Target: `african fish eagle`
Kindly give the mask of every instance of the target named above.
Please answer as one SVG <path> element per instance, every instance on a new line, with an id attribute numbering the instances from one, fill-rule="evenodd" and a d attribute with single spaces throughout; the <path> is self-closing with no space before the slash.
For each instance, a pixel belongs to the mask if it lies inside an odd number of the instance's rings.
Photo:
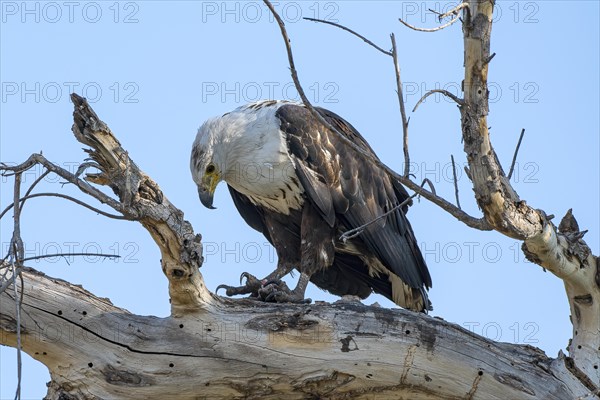
<path id="1" fill-rule="evenodd" d="M 220 180 L 226 182 L 235 205 L 246 223 L 263 234 L 276 250 L 278 260 L 277 269 L 260 281 L 248 273 L 241 274 L 246 278 L 246 284 L 239 287 L 221 285 L 229 296 L 250 293 L 254 296 L 270 287 L 271 292 L 263 299 L 280 302 L 303 302 L 308 281 L 336 295 L 354 295 L 364 299 L 372 292 L 382 294 L 400 306 L 414 311 L 425 311 L 432 308 L 426 293 L 433 283 L 406 215 L 406 205 L 369 225 L 359 235 L 347 240 L 339 239 L 343 233 L 372 221 L 409 198 L 404 187 L 385 170 L 363 157 L 317 120 L 303 104 L 271 100 L 247 104 L 221 116 L 207 120 L 199 129 L 191 151 L 191 170 L 202 204 L 212 210 L 214 192 Z M 376 157 L 370 146 L 354 127 L 336 114 L 323 108 L 316 108 L 317 112 L 343 135 L 372 156 Z M 286 286 L 274 284 L 295 268 L 301 272 L 296 289 L 290 290 Z"/>

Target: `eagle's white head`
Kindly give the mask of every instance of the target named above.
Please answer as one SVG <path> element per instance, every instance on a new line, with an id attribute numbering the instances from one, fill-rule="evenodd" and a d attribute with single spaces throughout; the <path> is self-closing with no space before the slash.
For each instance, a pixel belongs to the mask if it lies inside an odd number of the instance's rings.
<path id="1" fill-rule="evenodd" d="M 246 195 L 253 201 L 263 203 L 287 214 L 286 208 L 298 206 L 299 194 L 292 199 L 285 199 L 285 204 L 281 204 L 282 187 L 286 190 L 285 182 L 289 181 L 291 175 L 295 175 L 285 139 L 280 129 L 280 123 L 275 114 L 277 110 L 285 102 L 266 101 L 246 105 L 220 117 L 208 119 L 200 128 L 192 147 L 190 166 L 193 179 L 197 186 L 200 199 L 205 207 L 213 209 L 213 196 L 218 183 L 224 180 L 237 191 Z"/>
<path id="2" fill-rule="evenodd" d="M 208 208 L 213 209 L 213 198 L 215 190 L 219 182 L 224 179 L 228 172 L 228 164 L 232 164 L 228 160 L 234 160 L 239 158 L 241 151 L 238 146 L 231 146 L 227 144 L 239 142 L 239 139 L 233 133 L 231 127 L 225 124 L 222 118 L 213 118 L 206 121 L 199 129 L 195 140 L 192 147 L 190 166 L 193 179 L 197 186 L 200 199 L 203 205 Z"/>

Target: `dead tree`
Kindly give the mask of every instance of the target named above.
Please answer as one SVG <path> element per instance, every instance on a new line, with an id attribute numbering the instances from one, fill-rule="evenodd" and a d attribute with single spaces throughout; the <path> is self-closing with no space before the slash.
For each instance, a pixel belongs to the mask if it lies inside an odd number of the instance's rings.
<path id="1" fill-rule="evenodd" d="M 1 166 L 5 173 L 14 174 L 14 232 L 9 253 L 1 262 L 0 343 L 21 349 L 48 367 L 51 377 L 47 398 L 76 399 L 120 398 L 224 399 L 235 398 L 305 398 L 534 399 L 594 398 L 600 395 L 600 270 L 598 258 L 592 254 L 570 212 L 556 228 L 548 214 L 525 203 L 513 189 L 494 152 L 487 129 L 488 98 L 487 77 L 491 59 L 490 42 L 493 1 L 469 1 L 454 9 L 453 23 L 461 10 L 465 51 L 464 99 L 454 98 L 460 109 L 464 146 L 476 200 L 484 215 L 476 219 L 403 175 L 388 171 L 407 186 L 473 228 L 492 230 L 522 241 L 526 257 L 564 281 L 574 329 L 568 352 L 553 359 L 534 347 L 492 342 L 454 324 L 409 311 L 384 309 L 352 302 L 306 305 L 274 304 L 221 298 L 208 291 L 201 276 L 202 240 L 155 183 L 131 159 L 111 131 L 82 97 L 71 95 L 75 107 L 73 132 L 77 140 L 87 146 L 90 159 L 74 175 L 36 153 L 18 167 Z M 21 174 L 38 164 L 120 213 L 109 216 L 141 222 L 161 250 L 161 267 L 168 280 L 172 316 L 163 318 L 137 316 L 81 288 L 26 267 L 19 227 L 20 213 L 33 188 L 21 195 Z M 285 28 L 280 24 L 288 49 L 293 76 L 301 93 Z M 42 332 L 50 327 L 61 333 L 50 340 Z M 117 197 L 109 197 L 95 185 L 109 186 Z M 397 66 L 395 43 L 391 54 Z M 84 173 L 91 166 L 101 172 Z M 401 90 L 399 70 L 396 77 Z"/>

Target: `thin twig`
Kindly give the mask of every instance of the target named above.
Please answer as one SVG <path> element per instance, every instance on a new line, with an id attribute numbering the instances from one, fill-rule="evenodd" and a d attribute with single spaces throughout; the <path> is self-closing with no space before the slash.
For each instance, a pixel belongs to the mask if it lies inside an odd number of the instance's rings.
<path id="1" fill-rule="evenodd" d="M 66 199 L 91 210 L 106 217 L 114 219 L 125 220 L 129 220 L 130 218 L 123 216 L 108 213 L 92 206 L 80 200 L 70 196 L 58 193 L 37 193 L 22 197 L 21 200 L 23 202 L 28 199 L 38 197 L 56 197 Z M 15 205 L 11 204 L 0 213 L 0 219 Z"/>
<path id="2" fill-rule="evenodd" d="M 438 15 L 438 21 L 439 19 L 441 23 L 442 15 L 444 15 L 444 14 L 437 11 L 431 8 L 428 8 L 428 11 L 434 14 Z"/>
<path id="3" fill-rule="evenodd" d="M 400 72 L 400 68 L 398 60 L 398 54 L 395 36 L 393 33 L 390 35 L 392 44 L 392 53 L 396 79 L 398 100 L 402 119 L 403 137 L 403 148 L 405 165 L 404 166 L 404 176 L 408 178 L 410 166 L 410 159 L 408 147 L 408 121 L 406 115 Z"/>
<path id="4" fill-rule="evenodd" d="M 15 297 L 15 308 L 16 324 L 17 356 L 17 386 L 15 396 L 15 400 L 21 400 L 21 391 L 22 369 L 22 357 L 21 350 L 22 346 L 21 339 L 21 317 L 20 313 L 21 305 L 21 298 L 19 294 L 18 286 L 16 280 L 14 280 L 14 285 L 13 285 Z M 21 273 L 19 268 L 18 268 L 13 259 L 12 265 L 13 277 L 15 277 Z"/>
<path id="5" fill-rule="evenodd" d="M 14 282 L 16 277 L 14 276 L 16 275 L 12 274 L 12 263 L 11 263 L 7 265 L 11 268 L 9 268 L 8 271 L 11 272 L 11 277 L 5 280 L 3 278 L 3 282 L 1 286 L 0 287 L 0 293 L 2 293 Z"/>
<path id="6" fill-rule="evenodd" d="M 525 128 L 523 128 L 520 134 L 518 142 L 516 146 L 512 161 L 509 172 L 507 177 L 510 182 L 511 177 L 513 173 L 517 157 L 522 140 L 524 136 L 525 130 Z"/>
<path id="7" fill-rule="evenodd" d="M 464 2 L 463 2 L 456 7 L 442 14 L 439 14 L 438 16 L 438 20 L 441 22 L 442 19 L 451 15 L 458 15 L 458 11 L 459 11 L 463 8 L 467 7 L 468 9 L 468 3 Z"/>
<path id="8" fill-rule="evenodd" d="M 14 209 L 13 214 L 13 220 L 14 224 L 12 237 L 9 252 L 12 252 L 11 259 L 12 275 L 15 279 L 20 273 L 20 269 L 24 253 L 24 248 L 21 236 L 20 227 L 20 193 L 22 173 L 20 171 L 15 173 L 13 200 Z M 15 400 L 21 399 L 21 390 L 22 368 L 21 350 L 22 346 L 21 341 L 21 323 L 20 312 L 21 304 L 17 282 L 13 278 L 13 288 L 15 296 L 16 335 L 17 347 L 17 386 L 15 396 Z"/>
<path id="9" fill-rule="evenodd" d="M 409 28 L 420 32 L 434 32 L 439 31 L 448 27 L 455 23 L 459 18 L 459 16 L 454 17 L 452 20 L 445 24 L 434 28 L 422 28 L 414 26 L 408 23 L 401 19 L 399 19 L 400 22 Z"/>
<path id="10" fill-rule="evenodd" d="M 494 53 L 491 54 L 484 62 L 484 64 L 489 64 L 491 61 L 496 55 L 495 51 Z"/>
<path id="11" fill-rule="evenodd" d="M 456 169 L 455 162 L 453 155 L 451 153 L 451 159 L 453 172 L 453 176 L 455 192 L 456 201 L 457 207 L 461 209 L 459 197 L 459 193 L 458 186 Z"/>
<path id="12" fill-rule="evenodd" d="M 10 252 L 8 252 L 6 256 L 0 260 L 0 269 L 7 268 L 9 265 L 7 261 L 10 256 Z M 4 279 L 5 275 L 4 274 L 0 280 Z"/>
<path id="13" fill-rule="evenodd" d="M 46 170 L 36 179 L 28 189 L 25 194 L 25 197 L 29 195 L 38 183 L 42 180 L 48 175 L 50 174 L 50 170 Z M 21 208 L 23 205 L 24 204 L 21 204 Z"/>
<path id="14" fill-rule="evenodd" d="M 342 234 L 339 239 L 344 243 L 349 239 L 351 239 L 362 234 L 365 228 L 383 218 L 387 217 L 388 215 L 409 203 L 414 197 L 419 194 L 415 193 L 414 194 L 405 199 L 405 200 L 388 211 L 376 217 L 370 221 L 356 228 L 347 231 Z"/>
<path id="15" fill-rule="evenodd" d="M 122 256 L 116 255 L 107 254 L 99 253 L 54 253 L 56 254 L 51 254 L 28 257 L 22 260 L 23 262 L 46 258 L 61 257 L 72 256 L 70 257 L 79 256 L 94 256 L 108 258 L 119 258 Z"/>
<path id="16" fill-rule="evenodd" d="M 459 20 L 460 16 L 457 12 L 463 8 L 468 7 L 468 3 L 462 3 L 458 5 L 458 6 L 446 13 L 439 15 L 438 19 L 440 20 L 445 17 L 451 15 L 449 14 L 454 14 L 455 16 L 452 20 L 445 24 L 434 28 L 422 28 L 414 26 L 408 23 L 401 19 L 399 19 L 400 22 L 409 28 L 421 32 L 435 32 L 441 30 L 450 26 Z"/>
<path id="17" fill-rule="evenodd" d="M 269 0 L 263 0 L 264 2 L 271 12 L 279 25 L 281 33 L 285 43 L 291 75 L 297 90 L 304 104 L 314 117 L 322 124 L 333 132 L 337 132 L 337 129 L 334 127 L 319 114 L 314 108 L 306 96 L 303 88 L 300 83 L 294 61 L 289 37 L 283 21 L 272 5 Z"/>
<path id="18" fill-rule="evenodd" d="M 424 178 L 423 183 L 421 185 L 422 188 L 424 185 L 424 183 L 427 183 L 431 190 L 431 194 L 432 192 L 435 197 L 436 195 L 437 197 L 435 188 L 433 184 L 428 178 Z"/>
<path id="19" fill-rule="evenodd" d="M 384 54 L 392 57 L 392 52 L 383 49 L 362 35 L 349 28 L 346 27 L 340 24 L 325 20 L 318 19 L 314 18 L 304 17 L 303 19 L 315 22 L 318 22 L 331 25 L 337 27 L 350 33 L 356 36 L 361 39 L 365 42 Z"/>
<path id="20" fill-rule="evenodd" d="M 317 112 L 307 98 L 299 81 L 293 58 L 290 42 L 284 23 L 272 5 L 268 0 L 263 0 L 273 15 L 279 25 L 286 48 L 292 79 L 299 94 L 305 106 L 314 118 L 326 128 L 337 135 L 340 140 L 353 149 L 362 157 L 385 171 L 392 177 L 397 180 L 409 189 L 414 191 L 440 207 L 468 226 L 480 230 L 492 230 L 491 225 L 483 218 L 476 218 L 471 216 L 451 203 L 433 193 L 426 190 L 408 178 L 397 173 L 391 169 L 377 158 L 372 155 L 367 153 L 364 149 L 357 145 L 341 133 L 327 121 Z"/>
<path id="21" fill-rule="evenodd" d="M 428 8 L 428 11 L 438 16 L 438 21 L 440 22 L 446 17 L 457 12 L 455 9 L 453 9 L 447 12 L 443 13 L 442 13 L 430 8 Z"/>
<path id="22" fill-rule="evenodd" d="M 22 172 L 27 170 L 39 163 L 52 172 L 78 187 L 82 192 L 95 198 L 102 203 L 108 205 L 115 210 L 127 216 L 127 219 L 136 220 L 135 210 L 126 207 L 120 202 L 110 197 L 87 182 L 79 178 L 70 172 L 47 160 L 42 154 L 33 154 L 24 162 L 16 166 L 10 166 L 0 163 L 0 170 L 9 171 Z"/>
<path id="23" fill-rule="evenodd" d="M 4 258 L 4 259 L 0 261 L 0 269 L 5 269 L 5 272 L 1 275 L 0 281 L 2 284 L 0 287 L 0 293 L 2 293 L 9 288 L 12 283 L 16 280 L 16 276 L 13 274 L 12 261 L 12 252 L 9 252 Z M 11 274 L 10 278 L 6 278 L 9 273 Z M 17 272 L 20 272 L 21 268 L 18 268 Z M 10 258 L 11 261 L 5 261 Z"/>
<path id="24" fill-rule="evenodd" d="M 75 176 L 80 177 L 87 168 L 95 168 L 101 171 L 101 168 L 97 162 L 93 161 L 88 161 L 81 164 L 80 164 L 75 174 Z"/>
<path id="25" fill-rule="evenodd" d="M 20 211 L 21 209 L 19 205 L 20 199 L 20 190 L 21 184 L 22 172 L 16 172 L 15 175 L 13 199 L 13 205 L 14 209 L 13 214 L 13 235 L 11 240 L 10 251 L 12 251 L 13 258 L 18 266 L 22 266 L 20 262 L 23 257 L 24 253 L 24 249 L 20 231 Z"/>
<path id="26" fill-rule="evenodd" d="M 464 105 L 464 100 L 456 96 L 450 92 L 446 90 L 442 89 L 434 89 L 429 91 L 419 99 L 412 111 L 412 113 L 416 111 L 418 107 L 426 98 L 435 93 L 440 93 L 448 97 L 454 101 L 460 106 Z"/>
<path id="27" fill-rule="evenodd" d="M 21 202 L 20 207 L 22 211 L 23 205 L 24 207 L 25 200 L 27 197 L 39 182 L 47 176 L 50 172 L 51 171 L 47 170 L 36 179 L 28 189 L 25 194 L 25 196 L 21 198 Z M 5 214 L 5 213 L 13 207 L 13 204 L 11 204 L 1 213 L 0 214 L 0 220 Z"/>

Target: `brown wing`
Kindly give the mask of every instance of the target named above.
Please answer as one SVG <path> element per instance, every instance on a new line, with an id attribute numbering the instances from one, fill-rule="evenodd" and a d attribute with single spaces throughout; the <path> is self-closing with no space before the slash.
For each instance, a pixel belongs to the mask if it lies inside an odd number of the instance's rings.
<path id="1" fill-rule="evenodd" d="M 390 210 L 408 197 L 406 190 L 382 169 L 362 157 L 335 134 L 330 132 L 311 116 L 309 111 L 302 106 L 289 104 L 280 107 L 276 113 L 281 122 L 281 129 L 287 136 L 288 147 L 294 161 L 297 172 L 308 198 L 320 212 L 324 221 L 331 226 L 336 223 L 341 232 L 361 226 Z M 397 276 L 410 287 L 421 291 L 423 298 L 427 299 L 425 290 L 431 286 L 431 278 L 404 210 L 397 211 L 369 226 L 354 240 L 360 240 L 366 249 L 375 256 L 389 272 Z M 318 112 L 347 138 L 375 157 L 374 152 L 357 130 L 349 123 L 331 111 L 319 108 Z"/>

